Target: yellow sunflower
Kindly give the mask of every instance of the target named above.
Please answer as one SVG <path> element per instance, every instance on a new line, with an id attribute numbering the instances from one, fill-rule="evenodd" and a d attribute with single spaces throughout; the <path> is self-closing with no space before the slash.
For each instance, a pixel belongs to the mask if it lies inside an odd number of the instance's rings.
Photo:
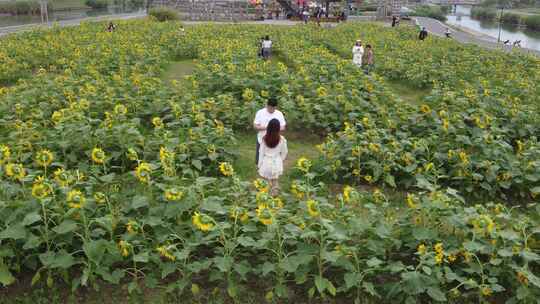
<path id="1" fill-rule="evenodd" d="M 70 173 L 66 171 L 62 168 L 58 168 L 54 173 L 54 179 L 57 184 L 61 187 L 66 187 L 73 183 L 74 182 L 74 178 Z"/>
<path id="2" fill-rule="evenodd" d="M 225 176 L 231 176 L 234 174 L 234 170 L 232 166 L 227 162 L 222 162 L 221 164 L 220 162 L 219 168 L 220 172 Z"/>
<path id="3" fill-rule="evenodd" d="M 153 124 L 155 129 L 162 129 L 163 127 L 163 123 L 160 117 L 154 117 L 152 120 L 152 124 Z"/>
<path id="4" fill-rule="evenodd" d="M 9 147 L 5 145 L 0 145 L 0 164 L 2 164 L 8 161 L 11 155 L 11 152 Z"/>
<path id="5" fill-rule="evenodd" d="M 152 170 L 150 164 L 143 162 L 139 164 L 135 170 L 135 173 L 140 182 L 144 183 L 148 183 L 150 181 Z"/>
<path id="6" fill-rule="evenodd" d="M 131 246 L 127 241 L 121 240 L 118 243 L 118 247 L 120 251 L 122 256 L 125 257 L 129 256 L 130 252 Z"/>
<path id="7" fill-rule="evenodd" d="M 50 195 L 51 191 L 51 187 L 43 182 L 39 181 L 38 181 L 33 184 L 32 189 L 32 196 L 38 199 L 44 199 Z"/>
<path id="8" fill-rule="evenodd" d="M 5 167 L 6 174 L 7 176 L 20 181 L 26 176 L 26 171 L 22 165 L 22 164 L 11 163 L 7 163 Z"/>
<path id="9" fill-rule="evenodd" d="M 259 205 L 256 211 L 260 222 L 264 224 L 265 225 L 271 225 L 273 222 L 273 217 L 272 210 L 268 208 L 269 207 L 265 204 L 259 204 Z"/>
<path id="10" fill-rule="evenodd" d="M 102 192 L 96 192 L 93 196 L 94 199 L 97 204 L 101 204 L 105 203 L 107 199 L 105 194 Z"/>
<path id="11" fill-rule="evenodd" d="M 92 151 L 91 154 L 91 158 L 94 163 L 99 164 L 103 164 L 105 161 L 106 156 L 104 151 L 100 148 L 95 147 Z"/>
<path id="12" fill-rule="evenodd" d="M 319 203 L 314 200 L 308 200 L 306 203 L 308 212 L 311 217 L 318 217 L 320 214 L 320 212 L 318 204 Z"/>
<path id="13" fill-rule="evenodd" d="M 171 188 L 166 190 L 164 195 L 166 200 L 169 201 L 176 201 L 180 200 L 183 196 L 183 192 L 175 188 Z"/>
<path id="14" fill-rule="evenodd" d="M 86 199 L 81 191 L 77 190 L 72 190 L 68 193 L 67 198 L 67 203 L 70 208 L 79 209 L 83 207 L 86 201 Z"/>
<path id="15" fill-rule="evenodd" d="M 114 113 L 117 115 L 126 115 L 128 111 L 126 107 L 125 106 L 121 104 L 117 104 L 114 108 Z"/>
<path id="16" fill-rule="evenodd" d="M 206 215 L 201 215 L 199 212 L 195 212 L 193 216 L 192 217 L 192 222 L 195 227 L 202 231 L 206 232 L 211 230 L 214 226 L 212 218 Z"/>
<path id="17" fill-rule="evenodd" d="M 37 164 L 43 167 L 47 167 L 53 162 L 54 158 L 53 154 L 48 150 L 40 150 L 36 155 L 36 160 Z"/>
<path id="18" fill-rule="evenodd" d="M 296 166 L 297 168 L 302 171 L 306 173 L 308 172 L 312 165 L 311 161 L 304 157 L 302 157 L 297 161 Z"/>

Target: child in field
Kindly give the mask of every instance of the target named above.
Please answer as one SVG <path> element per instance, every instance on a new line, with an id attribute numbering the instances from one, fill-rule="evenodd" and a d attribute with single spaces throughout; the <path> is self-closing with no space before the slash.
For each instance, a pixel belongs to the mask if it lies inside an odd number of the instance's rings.
<path id="1" fill-rule="evenodd" d="M 283 162 L 286 158 L 288 152 L 286 139 L 280 135 L 281 126 L 279 120 L 275 118 L 269 121 L 266 132 L 260 145 L 259 151 L 258 172 L 261 177 L 268 181 L 270 188 L 270 195 L 277 196 L 279 189 L 278 179 L 283 173 Z"/>

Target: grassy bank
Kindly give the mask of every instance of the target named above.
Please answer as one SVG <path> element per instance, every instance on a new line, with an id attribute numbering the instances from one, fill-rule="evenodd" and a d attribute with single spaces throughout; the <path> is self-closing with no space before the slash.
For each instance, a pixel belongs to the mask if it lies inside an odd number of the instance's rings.
<path id="1" fill-rule="evenodd" d="M 501 12 L 495 8 L 491 7 L 474 7 L 471 11 L 471 15 L 473 18 L 485 20 L 498 21 L 499 17 L 503 23 L 521 26 L 525 26 L 530 29 L 535 30 L 540 30 L 540 14 L 535 14 L 536 10 L 513 10 L 504 12 L 501 17 Z"/>

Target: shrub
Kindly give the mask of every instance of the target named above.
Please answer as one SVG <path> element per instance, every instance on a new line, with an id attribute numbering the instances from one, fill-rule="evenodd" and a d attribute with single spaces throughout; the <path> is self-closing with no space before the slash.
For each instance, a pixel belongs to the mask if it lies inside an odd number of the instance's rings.
<path id="1" fill-rule="evenodd" d="M 92 8 L 97 9 L 107 8 L 108 4 L 108 1 L 106 0 L 86 0 L 84 4 Z"/>
<path id="2" fill-rule="evenodd" d="M 166 21 L 175 20 L 179 20 L 179 17 L 177 11 L 167 8 L 154 8 L 149 11 L 149 15 L 161 22 Z"/>
<path id="3" fill-rule="evenodd" d="M 0 13 L 16 15 L 39 14 L 40 10 L 40 3 L 36 0 L 14 0 L 10 1 L 0 2 Z"/>
<path id="4" fill-rule="evenodd" d="M 430 17 L 441 21 L 446 21 L 446 17 L 444 12 L 439 6 L 435 6 L 423 5 L 418 7 L 413 11 L 411 15 L 414 16 Z"/>
<path id="5" fill-rule="evenodd" d="M 504 13 L 502 17 L 502 22 L 508 24 L 512 24 L 517 25 L 521 23 L 521 16 L 517 14 L 509 13 Z"/>
<path id="6" fill-rule="evenodd" d="M 540 15 L 533 15 L 531 16 L 527 16 L 523 17 L 523 22 L 529 29 L 540 30 Z"/>
<path id="7" fill-rule="evenodd" d="M 471 11 L 471 17 L 479 19 L 493 20 L 497 18 L 499 16 L 498 15 L 495 9 L 489 8 L 484 8 L 474 7 Z"/>

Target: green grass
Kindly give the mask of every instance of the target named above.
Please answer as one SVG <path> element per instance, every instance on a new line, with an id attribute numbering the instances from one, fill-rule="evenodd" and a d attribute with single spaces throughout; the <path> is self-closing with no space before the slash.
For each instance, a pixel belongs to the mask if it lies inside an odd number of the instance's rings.
<path id="1" fill-rule="evenodd" d="M 431 91 L 429 88 L 423 89 L 414 88 L 413 86 L 405 82 L 399 81 L 394 81 L 388 80 L 386 83 L 391 90 L 399 97 L 405 101 L 411 104 L 416 105 L 421 105 L 423 100 Z"/>
<path id="2" fill-rule="evenodd" d="M 196 63 L 192 60 L 182 60 L 180 61 L 176 61 L 171 63 L 169 67 L 163 73 L 161 78 L 166 84 L 170 84 L 174 80 L 181 82 L 184 81 L 184 77 L 188 75 L 192 74 L 196 67 Z"/>
<path id="3" fill-rule="evenodd" d="M 315 159 L 319 157 L 319 153 L 315 146 L 322 143 L 323 139 L 317 135 L 304 133 L 295 131 L 284 132 L 283 136 L 287 139 L 288 149 L 289 153 L 284 164 L 284 175 L 279 179 L 281 189 L 289 189 L 293 172 L 292 168 L 300 157 L 305 157 L 309 159 Z M 258 177 L 257 170 L 255 163 L 256 133 L 254 130 L 252 133 L 238 133 L 236 136 L 238 141 L 236 150 L 237 158 L 234 163 L 234 167 L 240 178 L 244 180 L 253 180 Z"/>
<path id="4" fill-rule="evenodd" d="M 513 13 L 525 15 L 536 15 L 540 14 L 540 8 L 532 7 L 530 8 L 511 9 L 508 10 L 509 13 Z"/>

